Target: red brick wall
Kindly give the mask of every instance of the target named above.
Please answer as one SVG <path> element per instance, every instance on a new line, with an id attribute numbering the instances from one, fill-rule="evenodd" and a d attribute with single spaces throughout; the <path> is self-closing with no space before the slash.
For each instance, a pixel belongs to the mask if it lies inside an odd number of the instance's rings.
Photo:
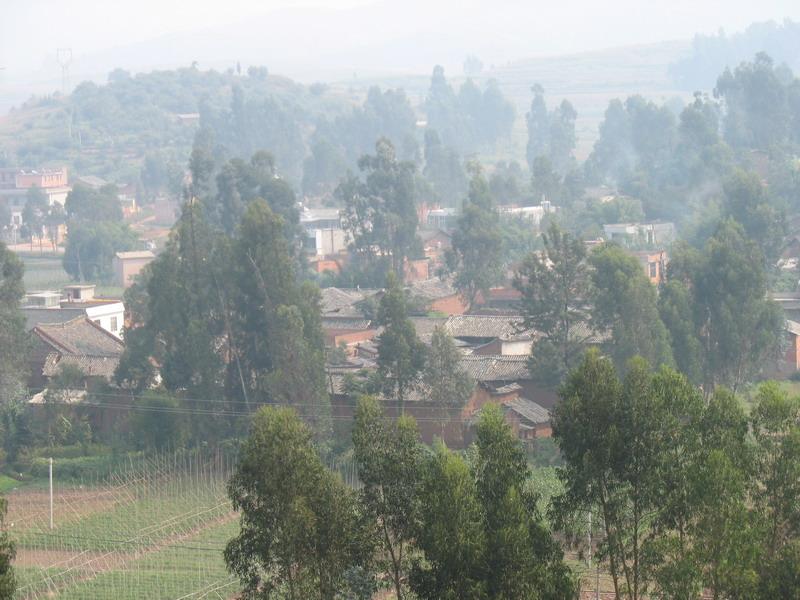
<path id="1" fill-rule="evenodd" d="M 465 313 L 467 309 L 467 307 L 459 293 L 432 301 L 430 305 L 430 311 L 439 312 L 448 315 L 461 315 Z"/>
<path id="2" fill-rule="evenodd" d="M 314 270 L 318 273 L 322 273 L 326 271 L 330 271 L 334 273 L 340 273 L 340 266 L 338 262 L 334 260 L 325 259 L 321 259 L 312 262 L 311 265 Z"/>
<path id="3" fill-rule="evenodd" d="M 361 330 L 363 329 L 349 330 L 325 329 L 324 333 L 326 344 L 336 348 L 342 343 L 349 345 L 347 346 L 374 339 L 377 331 L 373 329 Z"/>
<path id="4" fill-rule="evenodd" d="M 429 270 L 429 261 L 428 257 L 423 259 L 415 259 L 407 260 L 404 269 L 405 282 L 424 281 L 430 279 Z"/>
<path id="5" fill-rule="evenodd" d="M 789 333 L 789 345 L 785 354 L 785 360 L 790 368 L 800 369 L 800 337 Z"/>

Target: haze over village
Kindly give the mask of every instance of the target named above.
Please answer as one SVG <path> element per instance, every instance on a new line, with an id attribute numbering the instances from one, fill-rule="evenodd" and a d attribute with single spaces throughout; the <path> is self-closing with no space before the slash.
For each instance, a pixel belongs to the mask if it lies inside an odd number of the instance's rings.
<path id="1" fill-rule="evenodd" d="M 155 2 L 12 0 L 0 24 L 0 599 L 534 600 L 797 600 L 800 596 L 800 7 L 787 1 L 554 3 L 361 0 Z"/>

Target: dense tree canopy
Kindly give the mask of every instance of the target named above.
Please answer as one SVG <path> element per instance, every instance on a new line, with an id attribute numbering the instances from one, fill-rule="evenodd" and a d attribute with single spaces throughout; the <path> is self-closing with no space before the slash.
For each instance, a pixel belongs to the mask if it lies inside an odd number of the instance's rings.
<path id="1" fill-rule="evenodd" d="M 457 263 L 455 284 L 469 307 L 473 306 L 478 298 L 479 294 L 487 295 L 490 287 L 499 283 L 502 271 L 503 245 L 499 216 L 487 182 L 478 166 L 473 170 L 468 196 L 464 203 L 452 241 L 453 249 Z"/>
<path id="2" fill-rule="evenodd" d="M 766 360 L 776 357 L 780 347 L 779 342 L 784 319 L 778 306 L 766 297 L 767 285 L 763 254 L 755 242 L 747 238 L 741 225 L 729 219 L 722 222 L 713 236 L 700 252 L 684 246 L 675 250 L 669 270 L 669 279 L 675 282 L 671 287 L 670 298 L 662 303 L 662 308 L 669 311 L 666 321 L 674 333 L 673 338 L 681 347 L 675 347 L 675 354 L 687 348 L 696 348 L 698 343 L 702 350 L 697 357 L 701 359 L 704 389 L 709 392 L 718 384 L 727 385 L 735 390 L 760 372 Z M 694 340 L 679 315 L 691 314 Z"/>
<path id="3" fill-rule="evenodd" d="M 389 261 L 392 271 L 402 279 L 405 260 L 417 246 L 417 231 L 418 221 L 415 203 L 416 199 L 414 178 L 415 166 L 411 163 L 398 160 L 393 145 L 387 139 L 380 139 L 376 145 L 376 155 L 364 155 L 359 161 L 359 167 L 364 175 L 363 181 L 351 175 L 340 184 L 336 191 L 337 198 L 344 204 L 344 225 L 350 237 L 351 247 L 368 272 L 374 273 L 377 266 L 379 277 L 381 264 Z"/>
<path id="4" fill-rule="evenodd" d="M 533 377 L 546 385 L 556 387 L 567 372 L 576 365 L 592 334 L 588 307 L 590 282 L 584 243 L 552 223 L 549 230 L 543 234 L 544 252 L 533 252 L 526 257 L 515 276 L 514 285 L 522 294 L 521 308 L 525 326 L 539 333 L 539 337 L 533 346 L 530 367 Z"/>

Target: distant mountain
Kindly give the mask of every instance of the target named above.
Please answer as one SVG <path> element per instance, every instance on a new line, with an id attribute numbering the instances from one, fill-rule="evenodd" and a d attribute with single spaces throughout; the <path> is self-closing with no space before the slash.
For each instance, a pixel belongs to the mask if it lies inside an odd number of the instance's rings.
<path id="1" fill-rule="evenodd" d="M 715 85 L 717 77 L 727 68 L 734 68 L 744 61 L 750 61 L 758 52 L 764 52 L 770 56 L 777 65 L 784 64 L 795 71 L 800 70 L 800 23 L 786 19 L 782 24 L 771 21 L 751 24 L 745 31 L 729 35 L 722 31 L 713 36 L 697 35 L 693 40 L 690 53 L 670 66 L 669 73 L 679 87 L 686 90 L 707 89 Z"/>

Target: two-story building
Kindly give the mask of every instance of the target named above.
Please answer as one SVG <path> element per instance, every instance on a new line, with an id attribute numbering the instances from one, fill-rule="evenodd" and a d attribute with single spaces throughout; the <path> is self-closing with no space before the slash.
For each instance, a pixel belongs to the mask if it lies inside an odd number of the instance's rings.
<path id="1" fill-rule="evenodd" d="M 28 330 L 34 329 L 37 325 L 63 323 L 85 316 L 93 323 L 118 338 L 122 337 L 124 325 L 124 303 L 118 299 L 95 297 L 95 284 L 76 284 L 65 287 L 63 293 L 49 291 L 28 293 L 23 300 L 21 309 L 26 319 Z"/>

